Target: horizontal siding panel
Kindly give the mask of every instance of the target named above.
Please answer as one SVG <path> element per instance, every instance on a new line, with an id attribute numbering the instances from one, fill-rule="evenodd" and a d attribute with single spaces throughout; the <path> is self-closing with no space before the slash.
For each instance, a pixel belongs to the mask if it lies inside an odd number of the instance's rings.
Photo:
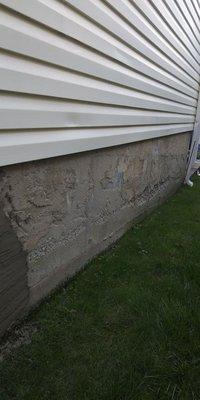
<path id="1" fill-rule="evenodd" d="M 158 50 L 162 45 L 162 52 L 168 57 L 187 71 L 194 73 L 194 68 L 198 73 L 199 69 L 199 54 L 191 44 L 189 41 L 190 46 L 190 50 L 194 57 L 187 51 L 179 40 L 173 35 L 169 29 L 165 29 L 165 24 L 157 24 L 157 28 L 159 26 L 161 32 L 164 30 L 166 38 L 159 34 L 159 31 L 152 25 L 134 8 L 134 2 L 132 6 L 127 0 L 106 0 L 106 3 L 112 7 L 112 20 L 110 15 L 111 10 L 104 5 L 103 5 L 101 0 L 96 0 L 94 7 L 92 0 L 85 2 L 81 0 L 67 0 L 68 3 L 76 7 L 95 20 L 98 19 L 98 22 L 105 26 L 105 17 L 109 16 L 109 20 L 106 26 L 112 33 L 111 27 L 113 24 L 113 20 L 117 21 L 123 27 L 122 30 L 127 35 L 131 35 L 131 40 L 128 41 L 126 36 L 121 36 L 119 31 L 117 33 L 118 26 L 116 23 L 116 29 L 112 31 L 114 33 L 122 38 L 126 39 L 124 41 L 130 44 L 134 42 L 137 38 L 145 47 L 145 41 L 147 48 L 151 42 L 151 49 L 155 52 L 154 45 Z M 172 43 L 176 48 L 177 50 L 170 46 L 166 39 L 169 35 Z M 128 24 L 118 17 L 118 13 L 124 17 Z M 147 1 L 144 7 L 150 9 L 151 5 Z M 136 28 L 145 38 L 145 40 L 136 32 Z M 102 19 L 98 18 L 100 10 L 102 14 Z M 193 67 L 192 70 L 188 64 L 188 63 Z M 179 53 L 181 53 L 183 57 L 180 57 Z"/>
<path id="2" fill-rule="evenodd" d="M 110 126 L 141 125 L 141 120 L 143 125 L 182 123 L 193 123 L 195 115 L 180 114 L 174 113 L 154 111 L 125 107 L 101 105 L 77 101 L 64 101 L 50 98 L 48 99 L 41 96 L 36 96 L 14 95 L 13 93 L 9 95 L 1 94 L 0 99 L 1 106 L 0 113 L 0 129 L 17 129 L 38 128 L 63 127 L 94 126 Z"/>
<path id="3" fill-rule="evenodd" d="M 19 21 L 20 25 L 14 28 L 13 20 L 9 18 L 9 25 L 5 26 L 5 18 L 3 15 L 3 23 L 0 27 L 0 44 L 2 48 L 11 51 L 16 51 L 20 54 L 63 67 L 87 74 L 123 85 L 141 90 L 175 100 L 188 104 L 192 104 L 190 97 L 197 99 L 198 95 L 198 91 L 187 85 L 178 79 L 170 75 L 152 64 L 136 59 L 132 60 L 128 58 L 126 66 L 122 65 L 111 60 L 104 56 L 95 53 L 88 49 L 82 48 L 77 43 L 75 44 L 68 39 L 65 40 L 57 35 L 50 33 L 46 36 L 46 31 L 37 28 L 35 33 L 32 25 L 22 31 L 17 30 L 24 28 L 22 24 L 23 21 Z M 158 91 L 160 88 L 160 94 Z"/>
<path id="4" fill-rule="evenodd" d="M 195 12 L 198 18 L 199 22 L 200 22 L 199 14 L 198 3 L 197 5 L 197 0 L 190 0 L 191 4 L 192 2 L 193 7 L 195 10 Z"/>
<path id="5" fill-rule="evenodd" d="M 150 27 L 152 23 L 152 27 L 154 33 L 152 37 L 152 41 L 159 49 L 161 45 L 163 52 L 165 47 L 166 49 L 165 53 L 172 59 L 176 60 L 175 55 L 177 57 L 176 53 L 179 53 L 179 61 L 184 59 L 199 73 L 199 60 L 200 56 L 199 51 L 199 44 L 194 36 L 193 38 L 194 42 L 189 39 L 183 30 L 179 32 L 180 37 L 173 34 L 171 30 L 174 26 L 174 32 L 178 32 L 176 31 L 179 30 L 179 24 L 174 20 L 176 23 L 176 27 L 175 24 L 171 25 L 166 24 L 161 17 L 150 4 L 146 2 L 146 8 L 144 2 L 144 8 L 147 19 Z M 155 25 L 155 19 L 156 21 L 156 28 L 153 28 Z M 140 2 L 140 9 L 142 5 L 142 2 Z M 185 36 L 185 41 L 182 40 Z M 194 47 L 196 43 L 197 47 Z M 149 37 L 147 33 L 147 38 Z M 127 15 L 128 18 L 128 12 Z"/>
<path id="6" fill-rule="evenodd" d="M 162 11 L 162 17 L 164 22 L 162 25 L 162 29 L 164 29 L 163 33 L 167 35 L 167 31 L 168 33 L 171 29 L 171 35 L 169 32 L 170 41 L 171 40 L 173 40 L 173 43 L 180 52 L 180 49 L 183 53 L 183 45 L 180 43 L 182 42 L 188 50 L 197 60 L 199 63 L 199 51 L 197 52 L 194 46 L 188 38 L 183 29 L 179 25 L 173 15 L 169 10 L 166 4 L 163 0 L 152 0 L 152 2 L 155 8 L 154 8 L 157 12 L 158 13 L 161 9 Z M 147 6 L 147 0 L 141 0 L 141 1 L 146 3 Z M 199 70 L 197 67 L 197 71 Z M 151 9 L 151 7 L 148 8 Z"/>
<path id="7" fill-rule="evenodd" d="M 199 17 L 196 12 L 196 8 L 193 6 L 193 2 L 191 0 L 187 0 L 187 4 L 186 2 L 189 11 L 193 19 L 195 24 L 196 24 L 197 29 L 200 30 L 199 25 L 200 22 Z"/>
<path id="8" fill-rule="evenodd" d="M 76 82 L 76 77 L 70 76 L 68 81 L 55 79 L 51 79 L 45 76 L 39 76 L 29 73 L 18 71 L 12 71 L 0 67 L 0 86 L 3 91 L 11 91 L 25 93 L 29 93 L 46 96 L 58 97 L 66 99 L 71 99 L 84 101 L 119 105 L 123 106 L 161 110 L 178 113 L 195 115 L 195 107 L 191 107 L 174 102 L 165 100 L 138 92 L 123 88 L 118 87 L 112 88 L 108 84 L 104 86 L 97 81 L 92 85 L 93 82 L 82 81 L 79 77 L 80 82 Z"/>
<path id="9" fill-rule="evenodd" d="M 88 112 L 84 112 L 81 110 L 77 112 L 73 111 L 47 111 L 43 109 L 39 110 L 20 110 L 16 108 L 15 110 L 8 110 L 0 109 L 0 129 L 48 128 L 56 127 L 99 126 L 112 126 L 141 125 L 141 120 L 144 125 L 152 125 L 176 123 L 194 123 L 194 117 L 190 116 L 170 113 L 148 112 L 139 112 L 133 111 L 129 113 L 123 113 L 119 108 L 114 112 L 107 110 L 103 113 L 92 112 L 88 110 Z"/>
<path id="10" fill-rule="evenodd" d="M 183 1 L 145 0 L 30 0 L 0 0 L 0 165 L 9 164 L 85 151 L 189 131 L 193 129 L 196 112 L 199 85 L 200 67 L 200 55 L 199 4 L 189 0 L 187 4 Z"/>
<path id="11" fill-rule="evenodd" d="M 196 25 L 191 15 L 185 2 L 185 0 L 176 0 L 178 6 L 182 14 L 186 20 L 188 25 L 190 26 L 193 32 L 197 38 L 198 40 L 199 38 L 200 32 L 198 27 Z M 199 5 L 198 7 L 200 7 Z"/>
<path id="12" fill-rule="evenodd" d="M 199 54 L 200 34 L 196 28 L 194 33 L 193 30 L 189 24 L 185 14 L 181 12 L 181 10 L 176 2 L 176 0 L 168 0 L 167 3 L 167 5 L 180 27 L 183 29 L 189 40 L 195 48 Z"/>
<path id="13" fill-rule="evenodd" d="M 12 131 L 0 134 L 0 166 L 7 164 L 10 164 L 43 158 L 47 158 L 52 157 L 92 150 L 128 143 L 174 134 L 181 132 L 191 131 L 193 127 L 193 124 L 181 124 L 177 125 L 172 125 L 140 127 L 106 128 L 96 129 L 66 130 L 53 130 L 44 132 L 44 130 L 35 132 L 27 131 L 28 132 L 17 133 Z"/>
<path id="14" fill-rule="evenodd" d="M 126 56 L 129 52 L 130 43 L 124 44 L 118 40 L 94 23 L 93 23 L 77 13 L 73 12 L 63 4 L 58 1 L 47 0 L 48 6 L 39 0 L 31 0 L 31 7 L 27 0 L 1 0 L 1 3 L 12 7 L 17 11 L 21 12 L 25 15 L 30 17 L 43 24 L 85 44 L 90 46 L 94 49 L 113 57 L 114 56 L 120 56 L 121 51 L 123 52 L 120 57 L 122 61 L 126 63 Z M 185 72 L 166 57 L 159 55 L 157 50 L 152 49 L 149 43 L 145 43 L 141 40 L 135 38 L 130 41 L 133 43 L 133 49 L 144 55 L 147 59 L 151 60 L 159 66 L 174 76 L 178 76 L 180 80 L 193 87 L 198 90 L 198 74 L 192 71 L 192 76 Z M 114 26 L 115 28 L 115 19 L 111 25 L 111 33 Z M 127 40 L 131 39 L 131 35 L 127 35 Z M 117 24 L 119 32 L 121 32 L 121 28 Z M 111 52 L 111 45 L 115 46 Z M 105 19 L 97 18 L 101 21 Z"/>

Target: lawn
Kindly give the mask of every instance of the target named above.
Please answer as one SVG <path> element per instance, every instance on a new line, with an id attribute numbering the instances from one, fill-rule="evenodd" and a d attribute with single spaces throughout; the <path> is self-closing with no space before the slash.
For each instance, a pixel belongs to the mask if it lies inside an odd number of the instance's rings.
<path id="1" fill-rule="evenodd" d="M 200 182 L 196 178 L 194 188 L 184 187 L 174 196 L 141 223 L 136 225 L 111 249 L 98 257 L 63 288 L 61 288 L 39 307 L 24 323 L 18 332 L 33 331 L 30 343 L 25 343 L 13 350 L 0 364 L 0 400 L 152 400 L 167 399 L 193 400 L 200 399 L 200 237 Z"/>

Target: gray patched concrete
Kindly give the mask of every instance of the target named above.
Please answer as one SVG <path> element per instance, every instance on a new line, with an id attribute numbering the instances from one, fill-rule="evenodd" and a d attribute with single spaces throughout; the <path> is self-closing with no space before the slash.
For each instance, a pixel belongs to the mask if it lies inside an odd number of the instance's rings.
<path id="1" fill-rule="evenodd" d="M 186 133 L 96 151 L 51 159 L 26 163 L 3 168 L 0 180 L 1 199 L 4 213 L 7 217 L 18 240 L 27 255 L 28 275 L 28 283 L 30 291 L 30 305 L 34 304 L 44 296 L 59 283 L 72 275 L 92 257 L 112 243 L 123 234 L 136 218 L 148 212 L 177 189 L 184 179 L 190 134 Z"/>

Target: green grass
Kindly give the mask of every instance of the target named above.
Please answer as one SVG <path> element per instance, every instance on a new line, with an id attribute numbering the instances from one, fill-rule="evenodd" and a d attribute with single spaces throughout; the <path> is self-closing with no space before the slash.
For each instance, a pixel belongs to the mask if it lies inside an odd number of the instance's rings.
<path id="1" fill-rule="evenodd" d="M 200 209 L 200 181 L 196 180 L 194 188 L 184 187 L 172 198 L 141 223 L 133 227 L 113 248 L 94 260 L 67 285 L 58 291 L 38 308 L 29 318 L 27 323 L 37 327 L 30 344 L 24 344 L 0 364 L 0 400 L 125 400 L 151 400 L 168 399 L 192 400 L 200 399 Z"/>

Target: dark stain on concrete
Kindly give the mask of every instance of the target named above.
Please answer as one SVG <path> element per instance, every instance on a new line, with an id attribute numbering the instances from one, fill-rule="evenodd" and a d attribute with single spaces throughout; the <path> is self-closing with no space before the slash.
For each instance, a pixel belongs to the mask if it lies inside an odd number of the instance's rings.
<path id="1" fill-rule="evenodd" d="M 10 327 L 13 322 L 15 322 L 23 316 L 27 308 L 29 294 L 27 282 L 27 275 L 26 256 L 19 242 L 15 233 L 10 225 L 8 220 L 4 214 L 1 202 L 0 205 L 0 336 Z"/>

